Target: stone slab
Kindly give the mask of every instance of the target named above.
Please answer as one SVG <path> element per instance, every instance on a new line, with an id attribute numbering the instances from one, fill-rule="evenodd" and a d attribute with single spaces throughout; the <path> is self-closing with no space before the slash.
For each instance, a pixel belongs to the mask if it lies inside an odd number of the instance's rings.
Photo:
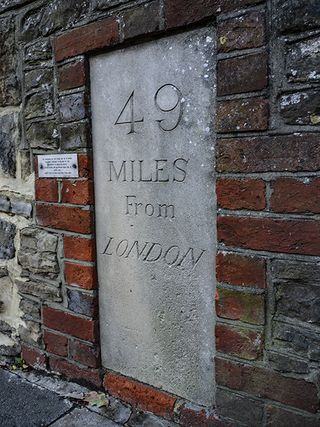
<path id="1" fill-rule="evenodd" d="M 211 26 L 90 58 L 91 80 L 96 216 L 102 358 L 105 367 L 178 395 L 200 404 L 212 405 L 214 392 L 214 291 L 215 227 L 216 205 L 214 195 L 214 143 L 215 59 L 214 31 Z"/>
<path id="2" fill-rule="evenodd" d="M 113 427 L 121 426 L 120 425 L 104 417 L 94 413 L 86 409 L 74 409 L 73 411 L 51 425 L 53 427 Z"/>
<path id="3" fill-rule="evenodd" d="M 34 384 L 30 383 L 7 371 L 0 370 L 0 425 L 8 427 L 24 427 L 47 426 L 69 411 L 72 405 L 69 401 L 63 399 L 54 393 L 38 387 Z"/>

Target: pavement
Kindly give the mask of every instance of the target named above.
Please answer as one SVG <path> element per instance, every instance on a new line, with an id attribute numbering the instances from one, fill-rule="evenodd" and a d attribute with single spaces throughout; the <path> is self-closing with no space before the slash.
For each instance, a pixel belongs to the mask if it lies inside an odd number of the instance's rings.
<path id="1" fill-rule="evenodd" d="M 36 371 L 10 371 L 0 368 L 0 427 L 7 427 L 115 427 L 119 426 L 134 427 L 179 427 L 178 425 L 148 413 L 136 411 L 129 406 L 110 396 L 106 396 L 106 405 L 99 407 L 85 404 L 85 398 L 92 391 L 75 383 L 63 380 L 59 377 L 45 375 Z"/>

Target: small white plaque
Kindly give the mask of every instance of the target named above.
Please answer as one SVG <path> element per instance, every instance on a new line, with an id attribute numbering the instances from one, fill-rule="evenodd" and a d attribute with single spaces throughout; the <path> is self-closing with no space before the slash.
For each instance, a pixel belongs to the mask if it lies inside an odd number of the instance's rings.
<path id="1" fill-rule="evenodd" d="M 78 160 L 77 154 L 58 154 L 54 155 L 38 155 L 38 173 L 40 178 L 75 178 L 79 177 Z"/>

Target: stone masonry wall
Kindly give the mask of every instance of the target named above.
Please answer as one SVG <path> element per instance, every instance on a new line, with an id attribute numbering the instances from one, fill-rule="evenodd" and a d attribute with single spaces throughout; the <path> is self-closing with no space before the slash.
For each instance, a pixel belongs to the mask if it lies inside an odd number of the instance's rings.
<path id="1" fill-rule="evenodd" d="M 320 77 L 320 4 L 318 0 L 39 0 L 0 0 L 0 361 L 7 362 L 21 351 L 27 363 L 100 388 L 139 408 L 176 421 L 183 426 L 319 426 L 320 349 L 320 242 L 319 201 L 320 179 L 320 109 L 318 100 Z M 99 355 L 98 288 L 95 264 L 94 205 L 90 120 L 90 103 L 88 55 L 167 34 L 209 22 L 216 22 L 218 54 L 216 130 L 218 134 L 216 153 L 218 216 L 216 363 L 217 396 L 214 408 L 202 408 L 144 384 L 102 369 Z M 41 179 L 37 177 L 37 153 L 78 152 L 80 179 Z"/>

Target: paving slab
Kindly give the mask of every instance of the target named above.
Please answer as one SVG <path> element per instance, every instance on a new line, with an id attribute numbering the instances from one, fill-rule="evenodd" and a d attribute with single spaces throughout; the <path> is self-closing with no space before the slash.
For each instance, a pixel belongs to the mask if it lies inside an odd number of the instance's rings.
<path id="1" fill-rule="evenodd" d="M 49 427 L 117 427 L 121 425 L 114 422 L 106 418 L 84 408 L 83 409 L 77 408 L 54 423 Z"/>
<path id="2" fill-rule="evenodd" d="M 69 411 L 73 406 L 71 402 L 62 398 L 55 393 L 39 387 L 35 384 L 32 384 L 27 381 L 8 371 L 0 370 L 0 426 L 11 427 L 38 427 L 47 426 Z"/>

